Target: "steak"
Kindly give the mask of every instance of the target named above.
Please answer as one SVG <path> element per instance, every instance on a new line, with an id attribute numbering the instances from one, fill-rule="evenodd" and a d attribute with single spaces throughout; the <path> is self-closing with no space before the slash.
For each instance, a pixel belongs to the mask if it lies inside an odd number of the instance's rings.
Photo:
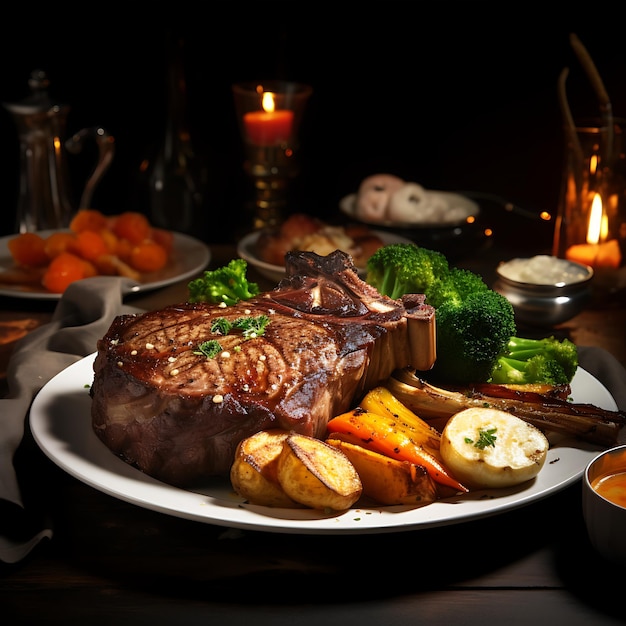
<path id="1" fill-rule="evenodd" d="M 434 308 L 424 304 L 424 295 L 414 294 L 393 301 L 360 279 L 349 255 L 338 251 L 324 257 L 311 252 L 291 252 L 286 255 L 286 275 L 276 288 L 230 307 L 204 303 L 183 303 L 136 315 L 118 315 L 97 345 L 92 391 L 92 428 L 105 445 L 119 457 L 149 475 L 173 485 L 189 487 L 211 476 L 228 476 L 238 442 L 260 430 L 281 428 L 323 438 L 329 418 L 350 409 L 365 392 L 386 380 L 394 369 L 409 366 L 422 370 L 431 368 L 435 359 L 435 331 Z M 239 320 L 267 315 L 269 322 L 262 333 L 247 338 L 237 327 Z M 221 346 L 217 355 L 206 355 L 201 348 L 211 341 Z M 225 335 L 220 325 L 225 319 L 231 325 Z"/>

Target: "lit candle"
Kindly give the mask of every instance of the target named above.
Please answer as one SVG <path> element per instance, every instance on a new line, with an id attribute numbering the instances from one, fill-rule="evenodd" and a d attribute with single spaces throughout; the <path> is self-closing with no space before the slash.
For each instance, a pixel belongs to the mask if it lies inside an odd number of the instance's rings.
<path id="1" fill-rule="evenodd" d="M 287 140 L 291 134 L 294 114 L 292 110 L 275 110 L 274 95 L 270 92 L 264 92 L 262 100 L 263 110 L 249 112 L 244 114 L 244 124 L 248 140 L 252 143 L 259 146 L 272 146 L 277 145 Z"/>
<path id="2" fill-rule="evenodd" d="M 601 238 L 605 238 L 608 232 L 607 215 L 603 213 L 601 196 L 596 193 L 592 202 L 586 239 L 587 243 L 573 245 L 564 253 L 567 259 L 588 265 L 597 268 L 607 268 L 618 269 L 621 263 L 621 253 L 618 241 L 614 239 L 600 242 Z"/>

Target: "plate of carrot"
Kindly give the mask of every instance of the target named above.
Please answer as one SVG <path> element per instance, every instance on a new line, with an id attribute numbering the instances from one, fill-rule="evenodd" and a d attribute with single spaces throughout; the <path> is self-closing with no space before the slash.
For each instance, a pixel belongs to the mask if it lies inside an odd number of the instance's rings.
<path id="1" fill-rule="evenodd" d="M 154 227 L 142 213 L 128 211 L 110 217 L 93 209 L 82 209 L 76 213 L 67 229 L 20 233 L 0 238 L 0 295 L 12 297 L 59 300 L 69 283 L 99 275 L 116 275 L 134 280 L 137 284 L 136 291 L 152 290 L 191 278 L 205 269 L 210 261 L 210 250 L 204 243 L 184 234 Z"/>

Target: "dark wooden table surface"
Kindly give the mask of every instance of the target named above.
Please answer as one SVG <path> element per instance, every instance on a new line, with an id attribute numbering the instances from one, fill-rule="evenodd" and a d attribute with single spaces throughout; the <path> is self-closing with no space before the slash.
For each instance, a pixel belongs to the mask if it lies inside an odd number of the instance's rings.
<path id="1" fill-rule="evenodd" d="M 580 482 L 544 499 L 486 519 L 427 530 L 351 536 L 300 535 L 241 530 L 196 522 L 148 510 L 104 494 L 71 477 L 48 460 L 27 435 L 15 461 L 26 481 L 37 486 L 40 499 L 30 505 L 53 523 L 54 533 L 20 563 L 0 566 L 0 621 L 4 624 L 243 624 L 336 625 L 367 624 L 567 624 L 624 624 L 623 570 L 605 564 L 593 551 L 586 536 L 581 511 Z M 582 345 L 602 346 L 626 365 L 626 306 L 616 298 L 598 298 L 580 315 L 555 330 Z M 0 302 L 0 365 L 3 376 L 15 339 L 50 319 L 53 304 L 6 299 Z M 134 298 L 134 303 L 147 310 L 184 299 L 187 284 L 178 284 Z M 494 249 L 464 263 L 489 278 L 500 254 Z M 212 266 L 217 267 L 235 255 L 233 247 L 212 245 Z"/>

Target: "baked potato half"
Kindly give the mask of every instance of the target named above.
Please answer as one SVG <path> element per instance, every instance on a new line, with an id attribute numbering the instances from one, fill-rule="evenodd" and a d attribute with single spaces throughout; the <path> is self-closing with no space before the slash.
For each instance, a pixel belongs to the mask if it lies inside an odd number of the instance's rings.
<path id="1" fill-rule="evenodd" d="M 489 408 L 470 408 L 461 411 L 450 418 L 442 432 L 440 450 L 445 463 L 457 477 L 472 488 L 502 488 L 520 484 L 536 477 L 545 463 L 550 442 L 538 428 L 507 412 Z"/>

